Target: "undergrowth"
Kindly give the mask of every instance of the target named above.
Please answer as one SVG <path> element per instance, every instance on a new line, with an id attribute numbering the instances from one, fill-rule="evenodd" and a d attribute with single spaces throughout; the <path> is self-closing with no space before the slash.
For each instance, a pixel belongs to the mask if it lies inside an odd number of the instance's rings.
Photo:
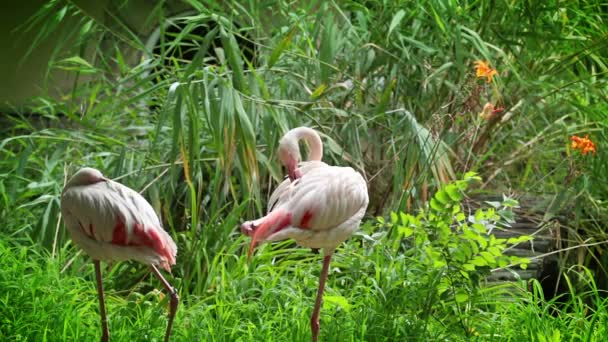
<path id="1" fill-rule="evenodd" d="M 597 341 L 608 321 L 605 304 L 588 273 L 576 273 L 584 279 L 590 279 L 590 289 L 559 305 L 542 300 L 542 291 L 537 281 L 530 282 L 534 291 L 527 291 L 526 283 L 486 284 L 482 279 L 493 267 L 526 264 L 526 259 L 505 256 L 501 253 L 508 246 L 528 238 L 496 239 L 490 232 L 509 224 L 491 208 L 466 214 L 459 205 L 469 184 L 480 179 L 470 173 L 465 179 L 448 185 L 434 196 L 429 207 L 415 216 L 402 213 L 392 214 L 390 222 L 365 223 L 360 231 L 337 251 L 331 270 L 321 315 L 321 337 L 326 341 L 443 340 L 460 340 L 469 339 L 558 341 L 560 337 L 571 339 L 583 336 Z M 289 241 L 262 247 L 249 266 L 240 250 L 246 239 L 240 236 L 208 265 L 209 282 L 204 293 L 193 294 L 179 275 L 170 276 L 182 299 L 173 334 L 174 340 L 239 341 L 304 341 L 310 338 L 309 321 L 320 269 L 321 255 L 296 247 Z M 1 298 L 3 312 L 0 336 L 9 340 L 96 340 L 100 334 L 97 296 L 92 265 L 86 256 L 73 255 L 70 243 L 58 250 L 53 258 L 46 250 L 38 251 L 30 240 L 30 246 L 0 239 L 0 282 L 5 290 Z M 160 340 L 164 333 L 168 300 L 155 278 L 138 263 L 122 262 L 104 268 L 110 329 L 113 340 Z M 139 274 L 136 284 L 128 286 L 120 280 L 126 274 Z"/>

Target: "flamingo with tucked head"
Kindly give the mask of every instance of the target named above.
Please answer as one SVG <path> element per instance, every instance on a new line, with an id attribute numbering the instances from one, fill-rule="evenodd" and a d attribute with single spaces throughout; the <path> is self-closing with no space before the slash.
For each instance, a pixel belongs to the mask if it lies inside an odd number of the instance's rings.
<path id="1" fill-rule="evenodd" d="M 241 226 L 241 231 L 252 237 L 248 257 L 250 257 L 256 245 L 261 242 L 294 239 L 298 244 L 306 247 L 323 249 L 324 257 L 317 295 L 311 321 L 312 341 L 317 342 L 319 332 L 319 313 L 326 280 L 332 255 L 336 248 L 358 229 L 369 202 L 366 182 L 360 173 L 349 167 L 330 166 L 321 161 L 323 152 L 321 139 L 316 131 L 307 127 L 298 127 L 287 132 L 280 141 L 278 153 L 282 163 L 286 166 L 289 178 L 280 184 L 271 196 L 267 215 L 256 220 L 244 222 Z M 311 151 L 309 161 L 299 163 L 301 158 L 299 147 L 299 140 L 305 140 L 309 143 Z"/>
<path id="2" fill-rule="evenodd" d="M 164 340 L 168 342 L 179 300 L 177 292 L 162 275 L 157 267 L 160 267 L 170 272 L 170 267 L 175 264 L 177 248 L 175 243 L 163 228 L 153 208 L 139 193 L 121 184 L 104 177 L 100 171 L 92 168 L 83 168 L 73 175 L 64 187 L 61 197 L 61 210 L 64 221 L 74 243 L 92 257 L 95 268 L 102 326 L 102 341 L 109 341 L 109 332 L 106 314 L 100 260 L 110 261 L 128 260 L 132 259 L 149 265 L 152 271 L 171 295 L 169 318 Z"/>

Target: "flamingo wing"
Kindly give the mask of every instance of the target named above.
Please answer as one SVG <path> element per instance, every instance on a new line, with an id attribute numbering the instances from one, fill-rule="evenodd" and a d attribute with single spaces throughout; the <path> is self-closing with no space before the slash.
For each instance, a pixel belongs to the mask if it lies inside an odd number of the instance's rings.
<path id="1" fill-rule="evenodd" d="M 349 167 L 326 166 L 317 168 L 305 174 L 290 186 L 278 200 L 272 212 L 263 218 L 244 223 L 244 231 L 252 235 L 252 246 L 258 241 L 276 241 L 290 238 L 294 239 L 301 245 L 314 248 L 323 248 L 332 249 L 345 240 L 357 229 L 365 213 L 369 201 L 366 182 L 360 174 Z"/>
<path id="2" fill-rule="evenodd" d="M 336 227 L 346 221 L 361 210 L 365 210 L 369 201 L 366 182 L 361 175 L 350 167 L 325 166 L 327 167 L 317 168 L 302 176 L 299 183 L 294 187 L 286 203 L 280 206 L 291 212 L 293 216 L 292 225 L 301 229 L 326 230 Z"/>
<path id="3" fill-rule="evenodd" d="M 294 192 L 294 188 L 299 184 L 300 180 L 298 179 L 292 182 L 288 177 L 281 182 L 272 194 L 268 202 L 268 208 L 267 213 L 269 213 L 276 207 L 278 203 L 284 203 L 292 196 Z M 318 168 L 323 167 L 328 167 L 328 165 L 323 162 L 319 161 L 308 161 L 300 163 L 299 169 L 302 175 L 303 176 Z"/>
<path id="4" fill-rule="evenodd" d="M 64 190 L 61 200 L 61 206 L 62 214 L 75 242 L 81 246 L 86 252 L 94 257 L 105 254 L 97 249 L 106 248 L 108 252 L 115 252 L 115 254 L 126 254 L 125 250 L 118 247 L 130 247 L 139 248 L 141 253 L 154 254 L 162 260 L 161 264 L 174 265 L 177 251 L 175 243 L 163 228 L 156 214 L 150 204 L 139 194 L 133 190 L 117 182 L 109 181 L 87 185 L 71 187 Z M 146 256 L 139 259 L 151 259 Z M 125 259 L 124 256 L 117 259 Z"/>

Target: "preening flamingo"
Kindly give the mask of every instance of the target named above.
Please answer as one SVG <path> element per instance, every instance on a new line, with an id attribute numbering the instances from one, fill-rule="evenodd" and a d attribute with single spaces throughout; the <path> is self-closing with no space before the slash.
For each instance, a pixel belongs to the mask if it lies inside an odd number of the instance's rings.
<path id="1" fill-rule="evenodd" d="M 108 341 L 109 333 L 105 307 L 100 261 L 136 260 L 148 265 L 171 295 L 169 317 L 165 337 L 168 342 L 179 299 L 176 291 L 162 275 L 156 266 L 158 266 L 170 272 L 170 266 L 175 264 L 177 248 L 174 242 L 162 226 L 153 208 L 139 193 L 121 184 L 104 177 L 100 171 L 92 168 L 82 168 L 68 181 L 63 190 L 61 198 L 61 210 L 64 221 L 74 243 L 92 257 L 95 268 L 102 326 L 102 341 Z"/>
<path id="2" fill-rule="evenodd" d="M 312 248 L 322 248 L 324 253 L 323 265 L 316 299 L 311 321 L 312 340 L 317 342 L 319 330 L 319 312 L 331 257 L 337 247 L 357 230 L 364 215 L 369 202 L 366 182 L 360 173 L 349 167 L 329 166 L 321 161 L 323 152 L 321 139 L 316 131 L 307 127 L 301 127 L 290 130 L 280 139 L 278 155 L 281 161 L 287 168 L 289 179 L 284 180 L 271 195 L 267 215 L 256 220 L 246 222 L 241 225 L 241 231 L 252 237 L 248 257 L 250 257 L 257 243 L 282 240 L 292 238 L 300 245 Z M 301 157 L 298 142 L 303 139 L 308 142 L 311 150 L 310 160 L 299 164 Z"/>

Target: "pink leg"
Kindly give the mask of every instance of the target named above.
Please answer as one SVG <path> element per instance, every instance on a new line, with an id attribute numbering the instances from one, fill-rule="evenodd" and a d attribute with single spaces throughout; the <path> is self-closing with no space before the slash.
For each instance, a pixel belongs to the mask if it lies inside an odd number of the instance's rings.
<path id="1" fill-rule="evenodd" d="M 319 317 L 320 307 L 322 302 L 322 298 L 326 280 L 328 274 L 331 257 L 333 252 L 329 252 L 326 256 L 324 256 L 322 272 L 321 271 L 319 286 L 314 309 L 311 319 L 312 341 L 317 342 L 318 341 L 319 325 Z"/>
<path id="2" fill-rule="evenodd" d="M 104 294 L 101 271 L 100 260 L 93 260 L 95 268 L 97 285 L 98 294 L 100 305 L 100 311 L 102 328 L 102 332 L 101 341 L 105 342 L 109 341 L 109 332 L 106 314 Z"/>
<path id="3" fill-rule="evenodd" d="M 162 275 L 158 269 L 154 265 L 150 265 L 151 269 L 153 272 L 161 282 L 171 297 L 170 302 L 170 310 L 169 314 L 168 323 L 165 335 L 165 342 L 168 342 L 171 333 L 174 317 L 177 310 L 178 305 L 179 301 L 179 297 L 175 288 L 172 287 L 169 283 Z"/>

